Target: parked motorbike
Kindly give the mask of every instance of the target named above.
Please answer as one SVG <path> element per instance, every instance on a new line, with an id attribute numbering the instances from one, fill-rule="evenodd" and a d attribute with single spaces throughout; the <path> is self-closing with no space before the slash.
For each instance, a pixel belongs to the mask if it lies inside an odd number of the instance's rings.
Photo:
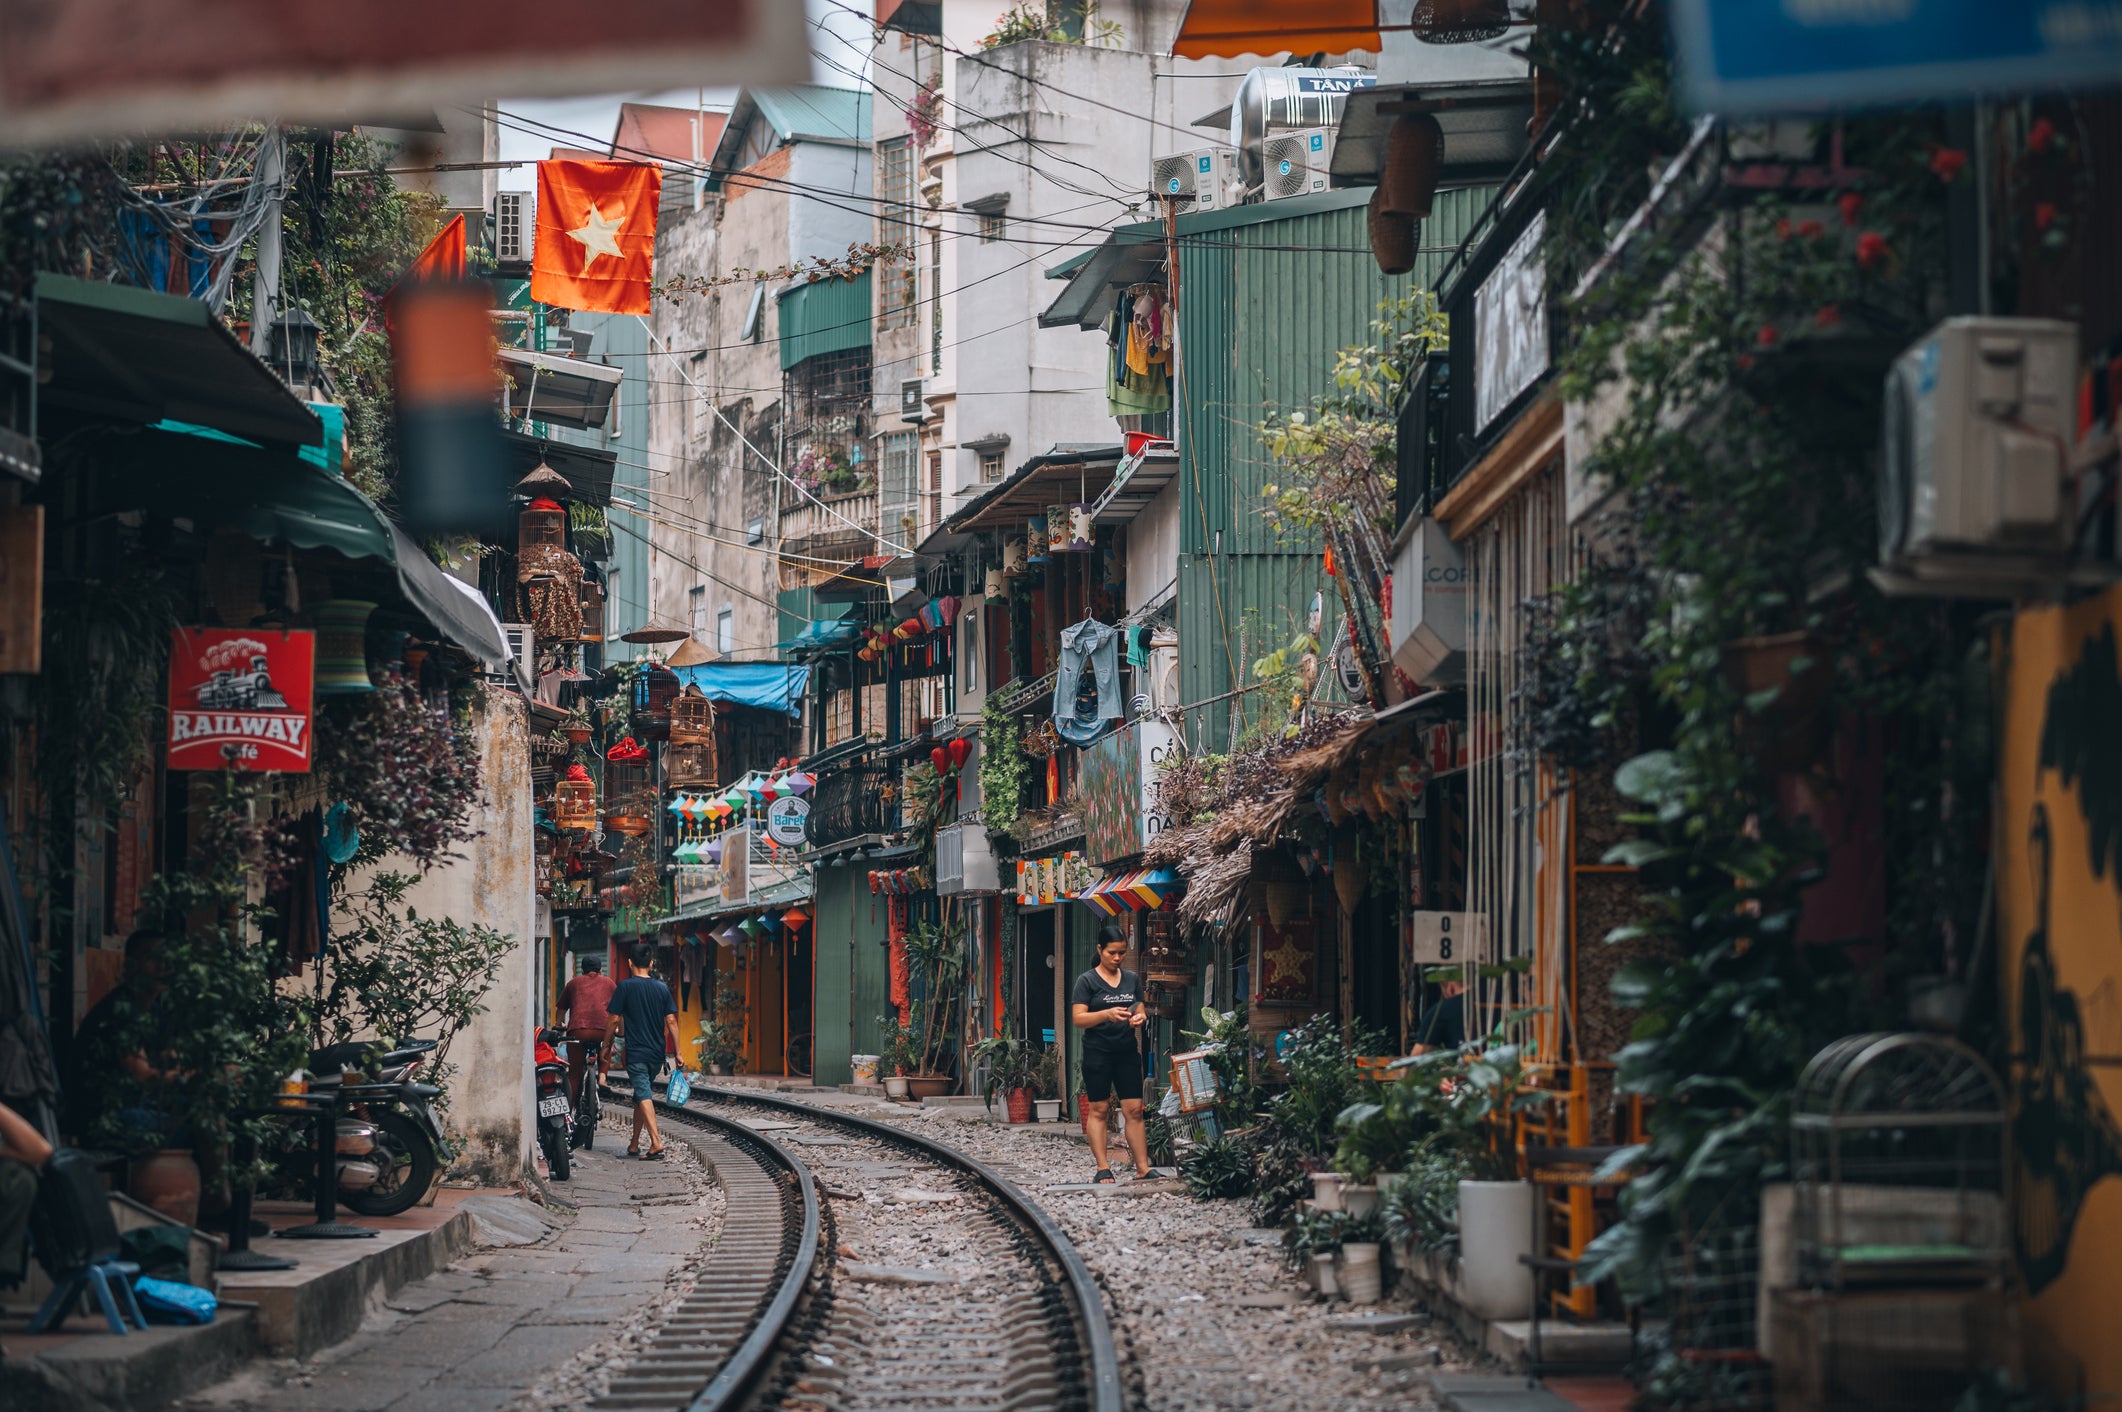
<path id="1" fill-rule="evenodd" d="M 310 1093 L 337 1093 L 339 1105 L 335 1123 L 335 1157 L 338 1202 L 354 1213 L 371 1216 L 397 1215 L 420 1202 L 452 1151 L 431 1103 L 443 1090 L 412 1079 L 437 1045 L 433 1040 L 416 1040 L 392 1049 L 379 1049 L 375 1041 L 329 1045 L 310 1054 Z"/>
<path id="2" fill-rule="evenodd" d="M 599 1090 L 603 1077 L 602 1040 L 571 1038 L 566 1041 L 568 1046 L 582 1046 L 585 1052 L 585 1068 L 581 1088 L 575 1107 L 571 1142 L 574 1147 L 591 1149 L 601 1120 L 601 1101 Z"/>
<path id="3" fill-rule="evenodd" d="M 567 1092 L 567 1066 L 554 1049 L 554 1043 L 565 1038 L 561 1030 L 547 1029 L 539 1033 L 534 1050 L 534 1061 L 537 1101 L 537 1131 L 539 1145 L 547 1160 L 553 1181 L 569 1181 L 572 1114 Z"/>

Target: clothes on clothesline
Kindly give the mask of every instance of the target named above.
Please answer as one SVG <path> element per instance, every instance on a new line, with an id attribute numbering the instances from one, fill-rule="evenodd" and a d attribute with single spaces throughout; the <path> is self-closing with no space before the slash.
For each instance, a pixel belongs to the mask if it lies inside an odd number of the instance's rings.
<path id="1" fill-rule="evenodd" d="M 1171 410 L 1172 319 L 1169 303 L 1160 287 L 1145 284 L 1132 286 L 1122 292 L 1106 325 L 1110 352 L 1107 386 L 1109 410 L 1113 416 L 1153 415 Z"/>
<path id="2" fill-rule="evenodd" d="M 1060 660 L 1052 714 L 1058 732 L 1073 744 L 1083 745 L 1103 734 L 1107 723 L 1124 715 L 1118 667 L 1119 632 L 1110 625 L 1088 618 L 1060 633 Z"/>

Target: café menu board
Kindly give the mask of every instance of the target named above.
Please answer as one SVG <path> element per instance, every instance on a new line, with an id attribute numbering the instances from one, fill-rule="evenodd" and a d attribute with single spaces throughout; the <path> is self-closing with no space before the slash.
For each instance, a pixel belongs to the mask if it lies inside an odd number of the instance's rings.
<path id="1" fill-rule="evenodd" d="M 309 630 L 181 628 L 174 629 L 169 676 L 168 768 L 175 770 L 212 770 L 310 772 L 313 756 L 315 634 Z"/>

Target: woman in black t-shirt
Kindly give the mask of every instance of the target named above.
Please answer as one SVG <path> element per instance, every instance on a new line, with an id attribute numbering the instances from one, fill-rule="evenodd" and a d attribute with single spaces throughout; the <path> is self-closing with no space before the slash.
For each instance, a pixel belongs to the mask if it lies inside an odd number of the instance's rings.
<path id="1" fill-rule="evenodd" d="M 1142 1110 L 1143 1076 L 1137 1034 L 1146 1021 L 1139 974 L 1120 967 L 1128 945 L 1122 938 L 1110 937 L 1098 941 L 1098 964 L 1076 977 L 1071 996 L 1071 1023 L 1083 1033 L 1082 1076 L 1089 1109 L 1089 1138 L 1097 1165 L 1094 1182 L 1114 1182 L 1107 1150 L 1107 1122 L 1111 1095 L 1117 1091 L 1126 1120 L 1126 1134 L 1138 1180 L 1151 1175 Z"/>

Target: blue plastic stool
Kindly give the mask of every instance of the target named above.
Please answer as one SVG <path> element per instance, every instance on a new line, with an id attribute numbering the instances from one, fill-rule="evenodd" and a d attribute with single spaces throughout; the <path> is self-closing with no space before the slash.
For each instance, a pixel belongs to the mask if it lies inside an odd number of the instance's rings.
<path id="1" fill-rule="evenodd" d="M 122 1336 L 129 1334 L 127 1319 L 144 1331 L 148 1326 L 130 1283 L 141 1273 L 137 1264 L 118 1260 L 104 1260 L 81 1268 L 63 1277 L 29 1323 L 30 1333 L 56 1330 L 74 1309 L 75 1303 L 84 1292 L 92 1294 L 114 1334 Z"/>

